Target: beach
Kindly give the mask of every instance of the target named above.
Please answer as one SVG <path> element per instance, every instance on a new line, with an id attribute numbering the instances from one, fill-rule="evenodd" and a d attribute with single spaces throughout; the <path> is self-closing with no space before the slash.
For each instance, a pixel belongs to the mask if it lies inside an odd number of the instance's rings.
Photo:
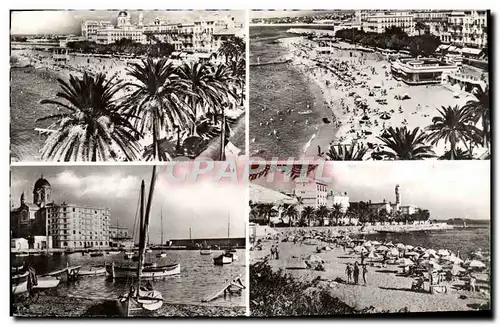
<path id="1" fill-rule="evenodd" d="M 261 239 L 262 250 L 251 250 L 251 264 L 264 260 L 275 270 L 282 269 L 296 280 L 306 282 L 318 279 L 316 289 L 326 289 L 331 295 L 357 310 L 362 310 L 370 313 L 393 312 L 422 312 L 475 310 L 489 305 L 490 292 L 487 272 L 475 273 L 479 292 L 470 292 L 465 289 L 465 281 L 460 278 L 450 282 L 443 282 L 447 289 L 447 293 L 429 294 L 429 281 L 424 282 L 424 291 L 415 291 L 411 289 L 415 278 L 402 275 L 402 268 L 397 264 L 387 264 L 384 268 L 380 262 L 366 258 L 367 270 L 367 281 L 365 285 L 361 277 L 359 285 L 347 284 L 346 271 L 347 263 L 361 262 L 360 254 L 353 252 L 353 248 L 344 248 L 322 240 L 321 231 L 308 228 L 304 230 L 307 240 L 295 243 L 290 240 L 290 236 L 299 234 L 295 231 L 288 231 L 282 232 L 278 229 Z M 305 263 L 312 255 L 319 257 L 323 262 L 324 271 L 309 269 Z M 270 247 L 276 244 L 279 248 L 279 259 L 270 259 Z M 329 248 L 318 253 L 317 248 Z"/>
<path id="2" fill-rule="evenodd" d="M 406 127 L 411 130 L 418 127 L 422 130 L 432 123 L 432 118 L 439 115 L 437 110 L 444 106 L 462 106 L 474 96 L 445 84 L 411 86 L 392 78 L 389 59 L 379 53 L 368 53 L 354 49 L 352 45 L 341 42 L 330 48 L 331 54 L 317 55 L 315 50 L 318 46 L 317 42 L 285 32 L 275 27 L 267 26 L 256 29 L 251 52 L 251 63 L 286 60 L 290 63 L 251 67 L 251 80 L 250 155 L 267 158 L 273 154 L 285 157 L 300 157 L 317 158 L 321 152 L 327 151 L 330 144 L 351 144 L 355 141 L 359 144 L 378 146 L 382 142 L 376 138 L 390 127 Z M 432 148 L 437 156 L 442 156 L 450 147 L 442 141 Z M 473 153 L 479 154 L 482 149 L 476 148 Z M 380 118 L 385 112 L 390 118 Z M 361 109 L 361 103 L 365 104 L 366 109 Z"/>

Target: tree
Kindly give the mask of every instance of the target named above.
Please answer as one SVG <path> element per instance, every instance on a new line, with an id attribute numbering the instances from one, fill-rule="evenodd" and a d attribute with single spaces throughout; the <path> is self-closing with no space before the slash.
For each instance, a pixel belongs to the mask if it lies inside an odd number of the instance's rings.
<path id="1" fill-rule="evenodd" d="M 291 204 L 289 205 L 288 205 L 285 211 L 285 215 L 288 216 L 289 220 L 289 226 L 292 226 L 294 223 L 298 215 L 298 211 L 295 205 Z"/>
<path id="2" fill-rule="evenodd" d="M 342 206 L 338 203 L 337 203 L 333 205 L 332 208 L 333 215 L 335 219 L 335 224 L 338 225 L 338 221 L 342 213 L 341 210 L 342 210 Z"/>
<path id="3" fill-rule="evenodd" d="M 316 210 L 316 217 L 318 218 L 320 227 L 321 226 L 324 226 L 324 220 L 328 217 L 329 213 L 329 209 L 324 205 L 320 205 Z"/>
<path id="4" fill-rule="evenodd" d="M 178 69 L 178 76 L 185 81 L 189 93 L 188 100 L 189 105 L 194 111 L 194 116 L 195 120 L 198 119 L 199 113 L 199 108 L 204 113 L 211 110 L 217 112 L 216 108 L 221 107 L 227 97 L 223 91 L 228 92 L 228 87 L 225 81 L 215 80 L 214 76 L 209 68 L 206 64 L 196 62 L 191 64 L 185 63 Z M 195 134 L 195 124 L 192 125 L 192 134 Z M 229 74 L 228 70 L 222 70 L 225 76 Z M 206 112 L 202 110 L 207 109 Z"/>
<path id="5" fill-rule="evenodd" d="M 490 140 L 491 142 L 490 129 L 490 124 L 491 116 L 490 109 L 489 86 L 486 86 L 484 90 L 481 88 L 475 88 L 473 92 L 475 99 L 470 100 L 465 104 L 464 109 L 471 114 L 473 121 L 476 122 L 481 121 L 482 127 L 482 136 L 483 140 L 482 145 L 489 150 Z"/>
<path id="6" fill-rule="evenodd" d="M 123 154 L 126 160 L 135 160 L 139 152 L 139 147 L 137 140 L 140 134 L 128 120 L 135 118 L 133 115 L 120 112 L 121 108 L 114 98 L 120 88 L 111 77 L 107 82 L 104 74 L 98 74 L 94 77 L 84 72 L 82 79 L 71 75 L 68 83 L 58 78 L 62 91 L 57 93 L 56 97 L 65 101 L 46 99 L 41 101 L 41 104 L 53 104 L 67 112 L 53 114 L 36 120 L 39 121 L 56 120 L 49 128 L 57 130 L 49 136 L 42 149 L 42 158 L 47 160 L 80 161 L 104 161 L 118 159 L 118 149 Z"/>
<path id="7" fill-rule="evenodd" d="M 328 150 L 325 155 L 328 160 L 335 161 L 362 161 L 365 157 L 369 149 L 362 144 L 354 142 L 350 145 L 342 144 L 335 145 L 331 144 Z M 321 148 L 318 149 L 320 156 L 323 156 L 321 152 Z"/>
<path id="8" fill-rule="evenodd" d="M 420 37 L 422 31 L 425 31 L 427 27 L 427 25 L 421 21 L 419 21 L 415 23 L 415 30 L 417 30 Z"/>
<path id="9" fill-rule="evenodd" d="M 457 147 L 454 151 L 450 150 L 446 151 L 443 155 L 439 157 L 439 160 L 472 160 L 473 158 L 470 151 L 463 150 L 459 147 Z M 452 157 L 453 154 L 453 159 Z"/>
<path id="10" fill-rule="evenodd" d="M 262 203 L 260 206 L 260 212 L 265 218 L 267 226 L 268 224 L 269 226 L 270 222 L 271 215 L 273 215 L 277 213 L 277 211 L 274 207 L 274 204 L 272 203 Z"/>
<path id="11" fill-rule="evenodd" d="M 180 78 L 176 70 L 171 63 L 167 63 L 166 59 L 161 59 L 154 61 L 150 58 L 139 63 L 134 63 L 128 73 L 129 76 L 134 77 L 135 80 L 124 84 L 124 87 L 130 87 L 134 89 L 130 95 L 124 102 L 125 109 L 124 113 L 132 114 L 140 118 L 135 120 L 134 125 L 143 134 L 147 132 L 151 134 L 153 142 L 153 160 L 172 160 L 171 155 L 165 151 L 160 151 L 160 131 L 172 132 L 176 128 L 184 129 L 193 124 L 195 119 L 191 108 L 183 100 L 184 97 L 192 95 L 187 89 L 188 87 L 187 83 Z"/>
<path id="12" fill-rule="evenodd" d="M 308 226 L 311 226 L 311 221 L 314 217 L 315 211 L 314 207 L 310 206 L 305 206 L 302 212 L 302 215 L 307 222 Z"/>
<path id="13" fill-rule="evenodd" d="M 437 110 L 440 115 L 432 118 L 432 125 L 427 126 L 426 130 L 429 131 L 427 138 L 434 146 L 442 140 L 446 142 L 450 143 L 450 159 L 454 161 L 456 152 L 456 144 L 461 141 L 467 146 L 468 142 L 473 140 L 474 137 L 477 133 L 474 126 L 470 124 L 472 115 L 467 109 L 461 108 L 457 105 L 453 107 L 449 106 L 445 108 L 443 105 L 441 110 Z M 478 141 L 477 136 L 475 141 Z"/>
<path id="14" fill-rule="evenodd" d="M 226 62 L 227 63 L 228 63 L 232 60 L 239 55 L 246 53 L 245 49 L 246 45 L 245 42 L 242 38 L 238 37 L 233 37 L 224 41 L 219 48 L 218 53 L 218 54 L 223 56 L 225 58 Z"/>
<path id="15" fill-rule="evenodd" d="M 391 127 L 387 129 L 387 133 L 388 134 L 376 137 L 391 151 L 384 150 L 380 151 L 380 155 L 384 156 L 392 160 L 419 160 L 434 157 L 435 155 L 431 147 L 425 143 L 427 137 L 418 127 L 411 131 L 405 127 L 399 127 L 395 128 Z"/>

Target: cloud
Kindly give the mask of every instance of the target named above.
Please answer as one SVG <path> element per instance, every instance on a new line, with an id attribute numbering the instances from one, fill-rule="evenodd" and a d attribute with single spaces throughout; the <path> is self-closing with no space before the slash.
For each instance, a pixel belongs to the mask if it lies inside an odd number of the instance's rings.
<path id="1" fill-rule="evenodd" d="M 108 194 L 113 194 L 113 197 L 118 198 L 122 198 L 128 196 L 131 190 L 138 187 L 139 181 L 137 177 L 131 175 L 123 176 L 117 173 L 106 175 L 89 175 L 82 177 L 76 175 L 73 171 L 66 170 L 57 174 L 54 183 L 58 185 L 72 189 L 74 194 L 78 196 L 91 196 L 95 195 L 102 196 Z"/>

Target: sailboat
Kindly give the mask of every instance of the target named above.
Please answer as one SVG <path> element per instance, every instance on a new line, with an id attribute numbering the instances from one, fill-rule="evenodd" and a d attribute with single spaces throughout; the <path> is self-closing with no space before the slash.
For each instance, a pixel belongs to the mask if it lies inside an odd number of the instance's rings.
<path id="1" fill-rule="evenodd" d="M 228 249 L 222 254 L 214 258 L 214 264 L 217 265 L 222 265 L 229 264 L 233 262 L 238 260 L 238 257 L 236 253 L 236 250 L 232 249 L 230 245 L 230 219 L 228 216 Z"/>
<path id="2" fill-rule="evenodd" d="M 146 245 L 146 237 L 148 232 L 149 220 L 149 215 L 152 203 L 154 189 L 156 178 L 156 165 L 153 169 L 147 205 L 145 213 L 144 212 L 144 181 L 142 181 L 141 188 L 141 193 L 140 218 L 141 222 L 140 226 L 139 257 L 140 257 L 136 273 L 137 282 L 136 287 L 131 286 L 128 293 L 120 297 L 117 301 L 117 306 L 122 316 L 127 316 L 141 315 L 150 311 L 155 311 L 162 307 L 163 303 L 163 297 L 160 292 L 152 289 L 146 289 L 141 287 L 141 280 L 143 277 L 143 268 Z"/>
<path id="3" fill-rule="evenodd" d="M 161 211 L 161 246 L 163 246 L 163 223 L 162 208 Z M 167 254 L 163 251 L 156 255 L 157 258 L 163 258 L 167 256 Z"/>
<path id="4" fill-rule="evenodd" d="M 150 212 L 154 186 L 154 182 L 156 178 L 155 172 L 157 168 L 154 168 L 152 182 L 145 215 L 144 212 L 144 181 L 141 186 L 141 205 L 140 212 L 141 216 L 139 249 L 138 256 L 138 267 L 116 266 L 114 262 L 110 265 L 106 265 L 106 270 L 109 276 L 113 278 L 134 278 L 139 277 L 139 279 L 160 279 L 180 273 L 180 264 L 177 263 L 165 265 L 147 264 L 144 261 L 146 249 L 146 239 L 148 231 L 149 221 L 149 214 Z"/>

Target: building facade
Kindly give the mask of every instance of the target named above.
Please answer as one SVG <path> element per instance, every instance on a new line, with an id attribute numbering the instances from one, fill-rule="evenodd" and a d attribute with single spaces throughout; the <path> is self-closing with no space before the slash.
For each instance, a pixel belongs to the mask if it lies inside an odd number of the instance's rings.
<path id="1" fill-rule="evenodd" d="M 292 196 L 298 197 L 302 198 L 303 206 L 311 206 L 317 208 L 320 206 L 328 206 L 328 200 L 327 198 L 328 194 L 328 189 L 326 184 L 317 180 L 309 180 L 311 181 L 304 182 L 300 181 L 296 182 L 295 188 L 293 191 Z"/>
<path id="2" fill-rule="evenodd" d="M 140 13 L 137 22 L 133 22 L 131 14 L 126 11 L 120 11 L 117 18 L 117 22 L 116 26 L 112 25 L 110 21 L 104 21 L 100 23 L 97 21 L 86 21 L 82 22 L 82 34 L 88 41 L 94 41 L 99 44 L 111 44 L 123 39 L 128 39 L 143 44 L 147 44 L 156 40 L 174 45 L 175 51 L 197 52 L 208 53 L 216 52 L 224 41 L 236 36 L 240 37 L 244 37 L 243 25 L 236 26 L 233 17 L 227 16 L 216 19 L 200 19 L 191 23 L 170 23 L 157 17 L 150 22 L 145 22 L 142 13 Z"/>
<path id="3" fill-rule="evenodd" d="M 458 71 L 459 67 L 455 64 L 445 63 L 437 59 L 429 58 L 423 58 L 419 59 L 411 58 L 401 58 L 391 63 L 391 72 L 393 77 L 397 80 L 402 81 L 409 85 L 437 84 L 445 82 L 447 80 L 447 76 L 452 73 Z"/>
<path id="4" fill-rule="evenodd" d="M 19 207 L 12 209 L 10 213 L 11 223 L 11 238 L 26 238 L 30 249 L 62 248 L 94 248 L 109 246 L 109 234 L 110 212 L 108 208 L 102 208 L 63 203 L 58 205 L 51 200 L 51 185 L 43 176 L 35 182 L 33 193 L 33 203 L 26 203 L 24 193 L 21 195 Z"/>
<path id="5" fill-rule="evenodd" d="M 469 10 L 467 11 L 454 11 L 449 14 L 446 27 L 443 30 L 440 35 L 441 42 L 447 44 L 451 44 L 456 46 L 465 47 L 480 48 L 478 49 L 486 48 L 488 44 L 488 14 L 486 10 Z"/>
<path id="6" fill-rule="evenodd" d="M 409 35 L 413 35 L 415 31 L 414 26 L 413 15 L 406 12 L 398 12 L 390 13 L 384 12 L 365 16 L 362 24 L 362 28 L 365 32 L 384 33 L 386 29 L 393 27 L 398 27 L 400 28 Z"/>
<path id="7" fill-rule="evenodd" d="M 331 208 L 335 205 L 340 205 L 341 209 L 340 210 L 341 213 L 345 214 L 350 206 L 349 201 L 349 197 L 346 192 L 342 193 L 335 193 L 332 191 L 330 191 L 327 196 L 327 207 Z"/>

